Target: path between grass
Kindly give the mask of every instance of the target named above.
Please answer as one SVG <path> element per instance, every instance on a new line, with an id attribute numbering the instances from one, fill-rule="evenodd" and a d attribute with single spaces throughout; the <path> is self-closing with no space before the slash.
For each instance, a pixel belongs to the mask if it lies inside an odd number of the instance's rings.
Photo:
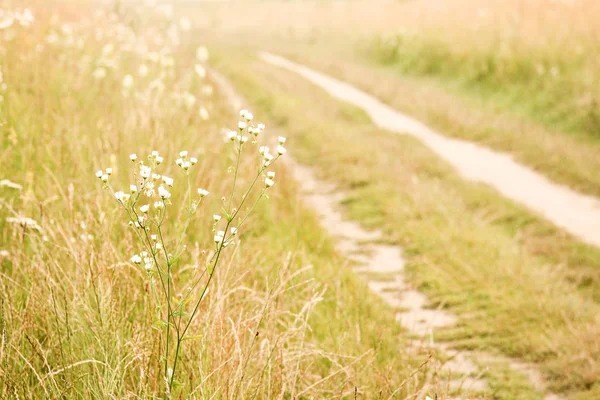
<path id="1" fill-rule="evenodd" d="M 600 247 L 600 201 L 594 197 L 578 193 L 566 187 L 551 182 L 544 176 L 514 161 L 511 156 L 488 149 L 467 141 L 445 137 L 429 128 L 425 125 L 393 109 L 372 96 L 348 84 L 279 56 L 263 52 L 260 57 L 269 64 L 295 72 L 327 91 L 330 95 L 363 109 L 377 126 L 397 133 L 408 134 L 418 139 L 436 153 L 455 167 L 467 179 L 485 183 L 493 187 L 506 197 L 525 205 L 562 228 L 589 244 Z"/>
<path id="2" fill-rule="evenodd" d="M 457 322 L 457 317 L 450 312 L 441 308 L 433 309 L 429 307 L 430 302 L 425 295 L 412 287 L 405 276 L 405 262 L 400 247 L 376 243 L 384 239 L 384 233 L 379 230 L 366 230 L 357 222 L 346 220 L 337 208 L 346 196 L 333 184 L 319 181 L 311 168 L 298 164 L 292 157 L 287 157 L 284 162 L 299 186 L 305 203 L 320 217 L 321 225 L 337 242 L 336 249 L 355 264 L 354 271 L 365 280 L 372 291 L 396 311 L 396 318 L 415 340 L 411 342 L 415 349 L 425 346 L 442 353 L 447 360 L 438 371 L 442 384 L 447 384 L 447 390 L 459 396 L 478 394 L 485 395 L 489 387 L 488 382 L 483 376 L 489 366 L 504 364 L 514 371 L 524 375 L 535 390 L 543 395 L 543 400 L 560 400 L 564 397 L 549 391 L 547 383 L 534 365 L 522 361 L 488 353 L 452 349 L 452 342 L 438 343 L 433 340 L 433 330 L 454 326 Z M 211 70 L 211 78 L 234 109 L 242 109 L 245 103 L 226 78 L 216 71 Z M 437 388 L 426 385 L 423 389 L 424 393 Z"/>

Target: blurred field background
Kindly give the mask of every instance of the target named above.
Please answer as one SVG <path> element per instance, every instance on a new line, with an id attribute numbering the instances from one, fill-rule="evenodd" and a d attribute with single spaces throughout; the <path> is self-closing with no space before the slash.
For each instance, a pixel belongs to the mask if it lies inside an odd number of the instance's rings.
<path id="1" fill-rule="evenodd" d="M 358 1 L 259 2 L 210 2 L 203 5 L 200 19 L 203 33 L 217 32 L 218 41 L 229 39 L 240 45 L 273 50 L 344 79 L 449 135 L 483 143 L 493 148 L 511 153 L 520 161 L 542 172 L 554 180 L 590 194 L 600 195 L 600 179 L 598 157 L 600 83 L 597 72 L 600 68 L 599 34 L 600 5 L 594 0 L 555 1 L 551 0 L 433 1 Z"/>
<path id="2" fill-rule="evenodd" d="M 38 1 L 1 2 L 2 10 L 31 8 L 36 20 L 25 28 L 16 23 L 0 31 L 2 80 L 0 178 L 15 183 L 0 189 L 0 398 L 152 398 L 164 396 L 160 364 L 164 333 L 151 327 L 155 321 L 143 274 L 129 262 L 136 243 L 110 195 L 102 190 L 93 172 L 112 166 L 116 183 L 126 186 L 130 152 L 144 155 L 155 149 L 166 157 L 165 173 L 177 177 L 174 159 L 181 149 L 200 157 L 193 181 L 215 194 L 193 220 L 181 274 L 200 265 L 201 252 L 211 241 L 211 215 L 219 210 L 219 194 L 226 191 L 233 159 L 221 132 L 236 126 L 238 118 L 210 76 L 195 73 L 197 63 L 223 72 L 248 101 L 256 119 L 266 123 L 271 135 L 285 135 L 298 162 L 314 166 L 321 178 L 338 183 L 348 196 L 339 205 L 348 217 L 386 233 L 388 242 L 404 247 L 411 283 L 429 296 L 432 308 L 448 308 L 459 316 L 459 325 L 436 332 L 435 340 L 450 343 L 454 348 L 494 353 L 529 362 L 541 371 L 551 390 L 567 399 L 600 399 L 600 252 L 483 185 L 464 182 L 450 167 L 417 141 L 376 129 L 364 112 L 334 100 L 301 78 L 258 61 L 256 52 L 270 50 L 341 78 L 448 135 L 474 141 L 507 153 L 557 182 L 591 195 L 600 195 L 600 2 L 589 0 L 242 1 L 173 1 L 173 17 L 140 1 L 105 2 L 63 1 L 56 3 Z M 181 387 L 177 398 L 425 398 L 453 399 L 459 396 L 439 369 L 448 357 L 427 346 L 415 350 L 392 309 L 377 299 L 320 227 L 315 213 L 302 205 L 299 189 L 281 164 L 269 200 L 260 206 L 238 246 L 230 251 L 195 322 L 181 362 Z M 541 399 L 545 396 L 506 362 L 483 362 L 488 390 L 462 393 L 463 398 Z M 34 219 L 41 231 L 6 221 L 17 216 Z M 199 46 L 209 47 L 208 61 L 195 57 Z M 132 75 L 132 85 L 124 85 L 126 75 Z"/>

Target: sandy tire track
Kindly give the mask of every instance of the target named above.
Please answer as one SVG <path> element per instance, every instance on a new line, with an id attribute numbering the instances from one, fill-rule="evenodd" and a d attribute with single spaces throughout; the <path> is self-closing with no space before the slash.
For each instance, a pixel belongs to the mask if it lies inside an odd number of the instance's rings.
<path id="1" fill-rule="evenodd" d="M 366 231 L 358 223 L 346 220 L 338 210 L 341 200 L 345 197 L 343 193 L 337 190 L 334 184 L 318 181 L 311 168 L 298 164 L 289 154 L 283 159 L 287 168 L 299 185 L 303 201 L 319 215 L 322 227 L 336 240 L 336 249 L 356 265 L 353 269 L 368 285 L 371 290 L 396 311 L 396 318 L 402 326 L 408 330 L 413 338 L 412 344 L 414 349 L 430 348 L 439 350 L 451 358 L 440 367 L 438 373 L 450 388 L 458 392 L 467 391 L 483 392 L 488 388 L 488 383 L 482 376 L 485 371 L 478 364 L 487 365 L 501 363 L 526 376 L 533 387 L 541 393 L 545 393 L 544 400 L 560 400 L 561 396 L 548 392 L 546 383 L 538 370 L 534 366 L 518 360 L 496 355 L 477 352 L 461 351 L 452 348 L 451 343 L 437 343 L 434 339 L 435 329 L 449 327 L 457 323 L 457 317 L 445 310 L 429 308 L 427 299 L 425 295 L 411 287 L 405 278 L 404 270 L 405 262 L 400 248 L 396 246 L 377 244 L 384 236 L 381 231 Z M 244 108 L 245 103 L 224 76 L 214 70 L 209 70 L 210 78 L 236 111 Z M 424 397 L 423 393 L 416 398 Z"/>
<path id="2" fill-rule="evenodd" d="M 588 244 L 600 247 L 600 200 L 592 196 L 580 194 L 565 186 L 554 183 L 541 174 L 513 160 L 509 154 L 496 152 L 468 141 L 449 138 L 431 129 L 422 123 L 394 109 L 372 96 L 346 83 L 319 72 L 276 55 L 268 53 L 260 53 L 261 59 L 267 63 L 296 73 L 323 89 L 332 96 L 362 109 L 370 116 L 374 124 L 384 129 L 401 134 L 407 134 L 416 138 L 453 166 L 466 179 L 490 185 L 507 198 L 522 204 Z"/>

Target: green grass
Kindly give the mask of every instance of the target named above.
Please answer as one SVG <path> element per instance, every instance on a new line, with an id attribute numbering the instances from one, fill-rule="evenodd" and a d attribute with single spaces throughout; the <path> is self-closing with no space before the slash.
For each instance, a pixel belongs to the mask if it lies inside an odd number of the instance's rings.
<path id="1" fill-rule="evenodd" d="M 253 60 L 251 56 L 240 51 L 224 54 L 220 65 L 255 106 L 270 115 L 270 122 L 287 131 L 294 146 L 294 154 L 302 162 L 316 167 L 323 178 L 340 183 L 349 194 L 343 206 L 348 214 L 368 227 L 380 228 L 405 249 L 410 277 L 417 287 L 428 294 L 434 303 L 449 308 L 460 315 L 460 325 L 438 333 L 438 339 L 451 340 L 457 347 L 497 351 L 535 363 L 549 379 L 553 390 L 574 395 L 593 395 L 600 371 L 598 345 L 600 326 L 598 319 L 600 279 L 597 266 L 600 261 L 600 251 L 580 243 L 552 225 L 531 215 L 528 211 L 505 200 L 486 186 L 465 182 L 429 150 L 413 139 L 384 132 L 373 127 L 360 112 L 333 100 L 322 91 L 295 75 Z M 509 385 L 508 398 L 516 398 L 510 390 L 511 379 L 501 379 L 502 371 L 496 371 L 496 379 Z"/>
<path id="2" fill-rule="evenodd" d="M 360 54 L 364 59 L 386 66 L 398 74 L 431 78 L 443 84 L 444 88 L 462 95 L 471 96 L 478 102 L 484 102 L 539 122 L 551 129 L 581 136 L 596 143 L 600 137 L 600 121 L 599 106 L 593 99 L 598 90 L 588 83 L 585 69 L 590 61 L 589 54 L 562 53 L 553 48 L 532 50 L 521 49 L 516 44 L 501 42 L 484 49 L 474 48 L 467 52 L 456 52 L 441 40 L 419 36 L 388 35 L 375 37 Z"/>

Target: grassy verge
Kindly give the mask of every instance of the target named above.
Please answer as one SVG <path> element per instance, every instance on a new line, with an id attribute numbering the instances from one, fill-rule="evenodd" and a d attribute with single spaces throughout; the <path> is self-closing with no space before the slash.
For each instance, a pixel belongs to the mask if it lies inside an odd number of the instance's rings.
<path id="1" fill-rule="evenodd" d="M 227 191 L 230 183 L 231 149 L 220 133 L 222 127 L 235 125 L 236 118 L 212 87 L 194 71 L 196 46 L 193 40 L 167 50 L 160 64 L 134 53 L 129 39 L 142 40 L 141 19 L 108 14 L 94 19 L 76 8 L 68 25 L 46 20 L 40 15 L 31 29 L 15 32 L 3 51 L 3 77 L 7 85 L 0 108 L 3 151 L 0 160 L 3 176 L 23 189 L 0 186 L 0 398 L 87 398 L 162 397 L 164 387 L 161 354 L 165 332 L 154 324 L 158 317 L 146 272 L 128 261 L 138 250 L 135 238 L 111 195 L 102 190 L 94 172 L 102 167 L 113 167 L 111 179 L 116 187 L 128 187 L 129 153 L 144 155 L 155 149 L 165 156 L 164 173 L 183 181 L 174 159 L 183 148 L 200 159 L 191 177 L 192 186 L 209 188 L 211 195 L 191 222 L 186 252 L 174 274 L 179 278 L 204 265 L 203 251 L 212 247 L 212 214 L 220 209 L 219 196 Z M 197 318 L 191 324 L 193 339 L 184 343 L 176 394 L 182 398 L 292 398 L 337 398 L 353 396 L 355 387 L 362 398 L 409 396 L 433 380 L 432 368 L 416 370 L 427 354 L 409 354 L 392 311 L 371 296 L 337 254 L 312 213 L 301 207 L 295 184 L 280 170 L 269 202 L 261 205 L 218 271 Z M 18 216 L 33 218 L 42 232 L 6 220 Z M 244 163 L 239 180 L 249 179 L 251 167 Z M 180 228 L 169 217 L 167 229 Z M 97 78 L 100 66 L 112 64 Z M 133 76 L 131 85 L 125 84 L 128 73 Z M 139 73 L 142 64 L 149 67 L 145 74 Z M 209 117 L 198 109 L 205 106 Z"/>
<path id="2" fill-rule="evenodd" d="M 389 241 L 404 246 L 412 282 L 431 297 L 433 304 L 451 308 L 460 315 L 460 326 L 440 333 L 441 339 L 453 341 L 459 347 L 495 350 L 536 363 L 549 379 L 553 390 L 584 398 L 598 394 L 597 382 L 600 371 L 598 360 L 600 324 L 598 320 L 600 278 L 597 268 L 600 251 L 582 244 L 521 208 L 503 199 L 487 187 L 462 181 L 448 166 L 414 139 L 376 130 L 361 111 L 333 100 L 321 91 L 294 74 L 265 65 L 243 52 L 233 51 L 224 56 L 221 65 L 239 88 L 262 112 L 268 112 L 272 122 L 289 132 L 297 156 L 301 162 L 318 167 L 322 176 L 340 183 L 349 192 L 343 208 L 367 226 L 381 228 L 389 234 Z M 515 398 L 513 392 L 505 398 Z"/>

